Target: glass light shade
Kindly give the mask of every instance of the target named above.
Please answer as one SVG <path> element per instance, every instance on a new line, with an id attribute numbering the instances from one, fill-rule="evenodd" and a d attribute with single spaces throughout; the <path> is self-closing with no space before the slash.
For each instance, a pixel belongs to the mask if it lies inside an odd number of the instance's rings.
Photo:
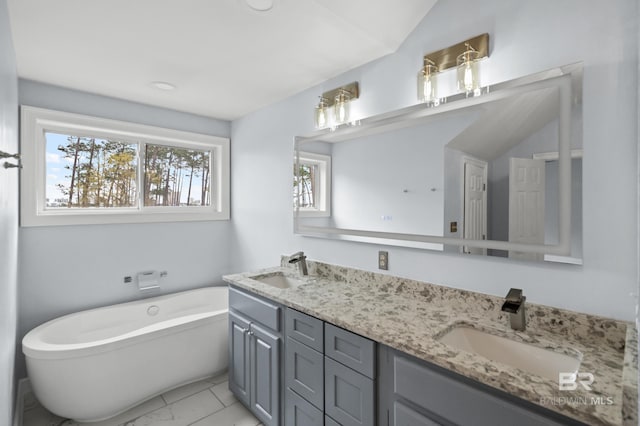
<path id="1" fill-rule="evenodd" d="M 480 53 L 471 49 L 466 51 L 457 57 L 457 89 L 468 94 L 476 94 L 480 88 L 480 77 L 478 64 L 480 57 Z"/>
<path id="2" fill-rule="evenodd" d="M 334 108 L 335 120 L 336 124 L 341 124 L 345 123 L 349 121 L 350 111 L 350 95 L 348 91 L 342 90 L 335 98 Z"/>
<path id="3" fill-rule="evenodd" d="M 418 73 L 417 81 L 418 93 L 418 99 L 423 102 L 430 103 L 437 103 L 437 78 L 438 68 L 432 63 L 426 63 L 422 69 Z"/>
<path id="4" fill-rule="evenodd" d="M 315 108 L 314 120 L 315 122 L 315 127 L 319 129 L 322 128 L 327 127 L 328 123 L 328 105 L 325 98 L 321 98 L 320 102 Z"/>

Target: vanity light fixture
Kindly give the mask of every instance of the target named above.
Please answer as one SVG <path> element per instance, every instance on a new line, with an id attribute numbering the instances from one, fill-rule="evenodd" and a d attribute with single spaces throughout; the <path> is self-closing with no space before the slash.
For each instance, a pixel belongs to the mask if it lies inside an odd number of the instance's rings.
<path id="1" fill-rule="evenodd" d="M 440 100 L 437 96 L 437 73 L 457 66 L 457 89 L 469 96 L 475 96 L 480 94 L 480 76 L 478 62 L 482 59 L 489 56 L 489 34 L 485 33 L 444 49 L 424 55 L 424 65 L 418 74 L 418 97 L 420 101 L 437 105 Z M 427 89 L 432 90 L 432 93 L 427 93 Z"/>
<path id="2" fill-rule="evenodd" d="M 350 105 L 351 97 L 349 92 L 343 89 L 340 89 L 338 94 L 336 95 L 334 104 L 335 120 L 336 124 L 342 124 L 349 121 L 350 111 Z"/>
<path id="3" fill-rule="evenodd" d="M 469 96 L 471 94 L 475 95 L 479 94 L 480 87 L 478 63 L 481 55 L 473 47 L 467 44 L 467 50 L 457 57 L 457 87 L 459 91 L 464 92 Z"/>
<path id="4" fill-rule="evenodd" d="M 427 103 L 432 103 L 435 105 L 439 104 L 439 100 L 437 97 L 437 77 L 438 69 L 433 61 L 426 57 L 424 59 L 424 66 L 418 73 L 418 97 L 420 101 Z"/>
<path id="5" fill-rule="evenodd" d="M 350 102 L 359 98 L 359 87 L 358 82 L 353 82 L 349 84 L 323 93 L 320 97 L 320 102 L 315 108 L 315 127 L 319 129 L 331 126 L 334 126 L 350 122 Z M 328 111 L 331 106 L 334 112 L 333 117 L 329 117 Z"/>
<path id="6" fill-rule="evenodd" d="M 315 128 L 320 129 L 326 127 L 328 122 L 328 109 L 329 107 L 327 99 L 321 96 L 320 95 L 320 100 L 318 104 L 315 108 Z"/>

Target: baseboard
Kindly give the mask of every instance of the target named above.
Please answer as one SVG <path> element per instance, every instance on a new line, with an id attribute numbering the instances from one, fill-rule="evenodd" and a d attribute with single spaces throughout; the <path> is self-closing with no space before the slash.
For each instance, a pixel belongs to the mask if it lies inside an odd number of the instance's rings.
<path id="1" fill-rule="evenodd" d="M 13 426 L 22 426 L 23 422 L 24 402 L 24 397 L 26 393 L 31 391 L 31 387 L 30 380 L 27 378 L 19 379 L 17 392 L 16 397 L 14 414 L 13 421 Z"/>

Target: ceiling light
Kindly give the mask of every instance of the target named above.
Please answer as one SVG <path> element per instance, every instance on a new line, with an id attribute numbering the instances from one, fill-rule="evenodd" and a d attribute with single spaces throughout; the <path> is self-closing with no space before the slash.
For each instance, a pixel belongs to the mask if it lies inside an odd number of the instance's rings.
<path id="1" fill-rule="evenodd" d="M 245 0 L 245 2 L 249 8 L 255 11 L 261 12 L 265 12 L 270 10 L 273 8 L 274 4 L 274 0 Z"/>
<path id="2" fill-rule="evenodd" d="M 176 87 L 176 86 L 170 83 L 161 81 L 155 81 L 151 83 L 152 86 L 160 90 L 167 91 L 171 91 L 177 88 Z"/>

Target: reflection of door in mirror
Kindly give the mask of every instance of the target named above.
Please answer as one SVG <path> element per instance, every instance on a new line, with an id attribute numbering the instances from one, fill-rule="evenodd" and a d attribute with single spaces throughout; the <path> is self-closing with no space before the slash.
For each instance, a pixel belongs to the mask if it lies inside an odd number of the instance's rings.
<path id="1" fill-rule="evenodd" d="M 487 162 L 467 157 L 463 157 L 464 186 L 463 190 L 464 198 L 463 234 L 465 239 L 480 240 L 486 239 L 487 229 L 487 202 L 486 198 L 487 188 Z M 469 254 L 476 254 L 485 255 L 487 249 L 464 246 L 463 252 Z"/>
<path id="2" fill-rule="evenodd" d="M 536 244 L 544 244 L 545 234 L 544 220 L 545 208 L 545 160 L 518 158 L 510 158 L 509 185 L 509 242 Z M 511 250 L 508 257 L 523 260 L 543 260 L 542 255 L 537 253 L 528 253 Z"/>

